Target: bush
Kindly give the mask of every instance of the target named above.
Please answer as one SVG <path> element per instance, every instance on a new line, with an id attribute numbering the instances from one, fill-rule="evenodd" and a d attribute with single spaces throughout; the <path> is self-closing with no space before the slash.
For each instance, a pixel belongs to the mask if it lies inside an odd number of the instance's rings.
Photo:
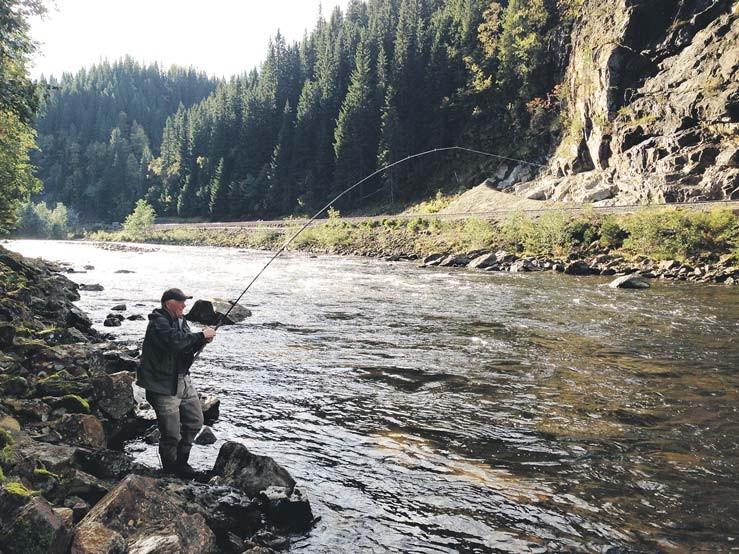
<path id="1" fill-rule="evenodd" d="M 627 233 L 616 220 L 613 216 L 606 216 L 600 224 L 600 236 L 599 241 L 602 246 L 608 248 L 618 248 L 622 246 L 624 240 L 628 235 Z"/>
<path id="2" fill-rule="evenodd" d="M 156 212 L 144 199 L 139 199 L 133 211 L 126 219 L 123 225 L 123 229 L 125 233 L 135 236 L 146 236 L 151 232 L 156 218 Z"/>
<path id="3" fill-rule="evenodd" d="M 36 204 L 30 202 L 21 206 L 19 213 L 20 224 L 18 230 L 18 235 L 31 237 L 61 239 L 66 238 L 72 230 L 72 223 L 77 223 L 77 216 L 61 203 L 57 203 L 51 211 L 43 201 Z"/>

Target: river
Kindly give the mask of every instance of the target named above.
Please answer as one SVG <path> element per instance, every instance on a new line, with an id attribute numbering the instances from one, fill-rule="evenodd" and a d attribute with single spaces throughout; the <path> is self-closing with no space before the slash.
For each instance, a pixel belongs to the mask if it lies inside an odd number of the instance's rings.
<path id="1" fill-rule="evenodd" d="M 309 534 L 291 537 L 290 552 L 671 552 L 739 550 L 739 347 L 739 295 L 736 288 L 656 281 L 648 291 L 610 290 L 605 278 L 541 274 L 498 274 L 446 269 L 419 269 L 414 265 L 356 258 L 286 254 L 269 268 L 241 302 L 254 312 L 245 323 L 222 329 L 194 366 L 193 377 L 201 391 L 221 397 L 221 419 L 212 427 L 220 441 L 194 450 L 194 466 L 210 469 L 224 440 L 238 440 L 256 453 L 272 456 L 293 475 L 321 519 Z M 83 292 L 78 305 L 92 315 L 95 326 L 124 339 L 142 339 L 146 321 L 125 321 L 120 328 L 104 329 L 101 324 L 112 305 L 125 301 L 129 313 L 149 313 L 166 287 L 177 286 L 198 298 L 234 298 L 269 257 L 269 253 L 208 247 L 140 246 L 115 252 L 84 242 L 13 241 L 6 246 L 25 255 L 96 268 L 68 276 L 77 282 L 103 284 L 103 292 Z M 137 441 L 126 446 L 141 462 L 157 465 L 155 447 Z"/>

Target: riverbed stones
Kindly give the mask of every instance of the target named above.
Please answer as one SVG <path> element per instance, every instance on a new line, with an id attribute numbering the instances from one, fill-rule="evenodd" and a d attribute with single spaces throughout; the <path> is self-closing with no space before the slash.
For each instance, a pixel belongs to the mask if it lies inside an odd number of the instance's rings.
<path id="1" fill-rule="evenodd" d="M 103 325 L 106 327 L 118 327 L 122 325 L 121 320 L 115 317 L 111 317 L 110 315 L 104 320 Z"/>
<path id="2" fill-rule="evenodd" d="M 124 540 L 128 553 L 163 553 L 206 554 L 217 552 L 215 536 L 200 513 L 189 514 L 175 504 L 169 496 L 161 491 L 154 479 L 136 475 L 130 475 L 124 479 L 89 512 L 76 528 L 72 552 L 93 552 L 89 543 L 91 539 L 108 544 L 114 541 L 120 544 L 116 534 Z"/>
<path id="3" fill-rule="evenodd" d="M 113 311 L 125 311 L 128 309 L 127 308 L 126 304 L 117 304 L 110 309 Z"/>
<path id="4" fill-rule="evenodd" d="M 609 287 L 614 288 L 639 289 L 646 289 L 650 288 L 649 283 L 641 276 L 637 274 L 629 274 L 617 278 L 610 283 L 609 282 Z"/>

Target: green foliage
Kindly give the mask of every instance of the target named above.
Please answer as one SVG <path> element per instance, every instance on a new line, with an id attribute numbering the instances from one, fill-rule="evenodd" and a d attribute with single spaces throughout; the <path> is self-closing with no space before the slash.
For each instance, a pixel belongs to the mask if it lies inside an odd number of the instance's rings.
<path id="1" fill-rule="evenodd" d="M 607 216 L 602 221 L 600 225 L 600 241 L 601 245 L 607 248 L 618 248 L 622 246 L 623 242 L 627 235 L 626 231 L 620 225 L 616 217 L 612 216 Z"/>
<path id="2" fill-rule="evenodd" d="M 57 203 L 53 210 L 50 210 L 44 202 L 34 203 L 29 202 L 23 205 L 19 210 L 20 216 L 20 222 L 18 230 L 18 234 L 22 236 L 62 239 L 67 237 L 73 230 L 73 222 L 77 220 L 75 214 L 70 214 L 68 209 L 62 203 Z"/>
<path id="3" fill-rule="evenodd" d="M 134 236 L 145 236 L 150 233 L 156 218 L 156 212 L 144 199 L 139 199 L 133 211 L 126 219 L 123 225 L 123 230 L 128 233 Z"/>
<path id="4" fill-rule="evenodd" d="M 655 259 L 669 259 L 686 260 L 702 251 L 731 250 L 739 248 L 739 220 L 730 210 L 716 209 L 709 212 L 697 211 L 684 211 L 677 209 L 660 209 L 648 208 L 626 217 L 623 226 L 628 235 L 623 244 L 626 250 L 645 254 Z"/>

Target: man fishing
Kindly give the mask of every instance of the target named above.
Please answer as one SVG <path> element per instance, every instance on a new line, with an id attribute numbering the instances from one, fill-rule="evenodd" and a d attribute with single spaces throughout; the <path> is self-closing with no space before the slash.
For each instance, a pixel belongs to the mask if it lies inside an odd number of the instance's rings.
<path id="1" fill-rule="evenodd" d="M 161 308 L 155 309 L 150 315 L 142 349 L 141 361 L 138 369 L 137 384 L 146 390 L 146 398 L 155 411 L 160 432 L 159 453 L 163 470 L 183 477 L 192 477 L 195 473 L 188 461 L 194 439 L 203 424 L 203 413 L 198 394 L 191 382 L 189 371 L 197 352 L 206 344 L 212 341 L 217 332 L 212 328 L 206 326 L 202 332 L 192 332 L 183 317 L 186 300 L 192 299 L 177 288 L 172 288 L 164 292 L 161 298 Z"/>

